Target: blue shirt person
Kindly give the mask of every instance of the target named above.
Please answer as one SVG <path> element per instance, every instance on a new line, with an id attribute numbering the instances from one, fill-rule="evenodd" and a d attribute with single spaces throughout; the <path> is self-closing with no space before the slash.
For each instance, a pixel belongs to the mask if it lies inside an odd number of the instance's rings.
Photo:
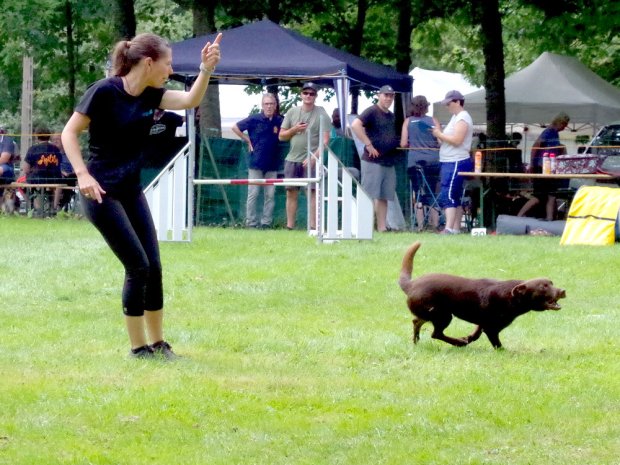
<path id="1" fill-rule="evenodd" d="M 236 123 L 232 128 L 233 132 L 248 144 L 249 156 L 248 167 L 249 165 L 248 179 L 267 179 L 276 178 L 280 164 L 279 149 L 279 134 L 283 119 L 281 115 L 276 113 L 277 99 L 273 94 L 267 93 L 262 96 L 260 113 L 248 117 Z M 256 204 L 260 191 L 260 185 L 249 185 L 246 209 L 246 226 L 268 228 L 272 225 L 275 200 L 275 185 L 266 185 L 263 190 L 264 196 L 262 216 L 258 219 Z"/>

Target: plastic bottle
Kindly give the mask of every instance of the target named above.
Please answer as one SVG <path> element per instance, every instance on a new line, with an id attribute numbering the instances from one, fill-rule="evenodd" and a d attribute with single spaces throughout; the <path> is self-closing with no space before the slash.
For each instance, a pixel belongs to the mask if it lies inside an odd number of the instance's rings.
<path id="1" fill-rule="evenodd" d="M 551 153 L 550 156 L 550 173 L 552 174 L 556 174 L 557 168 L 557 162 L 556 155 L 553 153 Z"/>
<path id="2" fill-rule="evenodd" d="M 549 153 L 548 152 L 544 152 L 542 162 L 542 174 L 551 174 L 551 170 Z"/>
<path id="3" fill-rule="evenodd" d="M 475 173 L 481 173 L 482 171 L 482 152 L 480 151 L 476 151 L 474 161 L 475 161 L 474 170 Z"/>

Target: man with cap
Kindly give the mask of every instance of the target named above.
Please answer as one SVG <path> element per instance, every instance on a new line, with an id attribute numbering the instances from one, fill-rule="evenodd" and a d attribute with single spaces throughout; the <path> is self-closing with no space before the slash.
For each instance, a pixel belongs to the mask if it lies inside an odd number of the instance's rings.
<path id="1" fill-rule="evenodd" d="M 331 121 L 326 111 L 323 107 L 315 105 L 317 94 L 319 89 L 317 85 L 311 82 L 306 82 L 303 86 L 301 96 L 303 105 L 289 109 L 284 118 L 278 138 L 283 141 L 290 141 L 290 149 L 285 159 L 284 170 L 284 178 L 300 178 L 313 177 L 315 173 L 313 168 L 321 155 L 318 149 L 322 126 L 323 130 L 322 136 L 325 147 L 328 145 L 331 127 Z M 288 186 L 286 192 L 287 229 L 294 229 L 296 220 L 298 205 L 299 187 Z M 310 229 L 316 229 L 316 192 L 314 186 L 311 186 L 311 202 Z M 310 166 L 308 166 L 308 136 L 310 141 Z"/>
<path id="2" fill-rule="evenodd" d="M 364 145 L 361 163 L 361 174 L 362 186 L 374 202 L 377 231 L 383 232 L 388 230 L 387 221 L 388 201 L 394 200 L 396 188 L 396 174 L 394 166 L 396 162 L 396 152 L 399 142 L 395 126 L 395 115 L 389 110 L 394 101 L 395 92 L 390 85 L 384 85 L 379 89 L 378 102 L 366 110 L 353 121 L 351 127 L 356 136 Z"/>
<path id="3" fill-rule="evenodd" d="M 439 155 L 439 143 L 432 133 L 433 127 L 441 127 L 437 119 L 427 115 L 430 104 L 424 95 L 418 95 L 412 98 L 410 116 L 405 119 L 402 125 L 400 146 L 407 149 L 407 173 L 410 181 L 413 205 L 415 211 L 418 230 L 424 229 L 426 219 L 430 219 L 429 225 L 436 229 L 439 225 L 439 209 L 435 201 L 439 179 L 440 168 Z M 415 198 L 416 194 L 420 198 Z"/>
<path id="4" fill-rule="evenodd" d="M 440 104 L 446 105 L 452 116 L 448 124 L 443 131 L 437 126 L 432 130 L 432 134 L 436 137 L 441 144 L 439 154 L 441 169 L 440 173 L 441 189 L 438 200 L 445 213 L 446 224 L 443 233 L 448 234 L 459 234 L 463 212 L 462 201 L 464 178 L 458 175 L 458 171 L 472 171 L 473 165 L 470 155 L 473 133 L 473 121 L 469 113 L 464 110 L 464 97 L 458 90 L 450 90 Z"/>

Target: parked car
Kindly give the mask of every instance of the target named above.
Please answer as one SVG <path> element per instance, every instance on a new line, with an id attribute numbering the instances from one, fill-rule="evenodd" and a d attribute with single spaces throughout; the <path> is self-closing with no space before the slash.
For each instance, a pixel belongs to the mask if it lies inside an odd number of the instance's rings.
<path id="1" fill-rule="evenodd" d="M 599 155 L 620 155 L 620 120 L 606 125 L 602 127 L 593 138 L 585 147 L 581 147 L 580 153 Z"/>

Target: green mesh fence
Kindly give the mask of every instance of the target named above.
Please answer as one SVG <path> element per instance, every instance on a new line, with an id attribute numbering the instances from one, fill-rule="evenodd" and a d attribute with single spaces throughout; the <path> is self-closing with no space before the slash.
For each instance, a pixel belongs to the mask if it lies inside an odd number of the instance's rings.
<path id="1" fill-rule="evenodd" d="M 247 185 L 203 185 L 195 186 L 195 224 L 201 226 L 244 226 L 247 194 Z M 199 148 L 196 164 L 195 179 L 248 179 L 248 160 L 247 145 L 238 139 L 208 138 L 203 140 Z M 330 141 L 330 148 L 347 167 L 360 168 L 359 158 L 353 140 L 346 138 L 335 138 Z M 406 157 L 400 157 L 397 167 L 398 185 L 397 190 L 401 205 L 405 211 L 405 218 L 409 218 L 407 210 L 409 190 L 406 169 Z M 284 187 L 276 187 L 273 227 L 284 227 L 286 223 L 286 191 Z M 141 179 L 144 186 L 151 182 L 168 160 L 164 160 L 159 165 L 149 164 L 143 168 Z M 301 188 L 299 198 L 299 206 L 297 216 L 297 224 L 303 228 L 306 224 L 307 214 L 305 189 Z M 281 161 L 278 177 L 283 178 L 284 159 L 289 149 L 289 142 L 282 142 L 279 148 Z M 257 210 L 262 211 L 262 194 L 257 201 Z"/>
<path id="2" fill-rule="evenodd" d="M 196 190 L 196 225 L 241 226 L 245 221 L 245 208 L 247 196 L 247 186 L 239 185 L 197 185 Z M 240 140 L 216 138 L 209 138 L 202 141 L 198 161 L 196 179 L 247 179 L 248 173 L 247 154 L 247 145 Z M 347 166 L 355 166 L 357 156 L 353 143 L 350 139 L 338 138 L 330 142 L 330 147 L 343 162 Z M 274 215 L 273 226 L 278 227 L 284 227 L 286 223 L 286 191 L 284 187 L 276 187 Z M 297 224 L 301 227 L 306 225 L 307 214 L 305 189 L 301 188 L 299 198 L 299 206 L 297 216 Z M 288 152 L 289 144 L 283 141 L 280 145 L 280 157 L 281 163 L 278 177 L 284 177 L 283 172 L 284 158 Z M 262 195 L 257 202 L 259 212 L 262 206 Z"/>

